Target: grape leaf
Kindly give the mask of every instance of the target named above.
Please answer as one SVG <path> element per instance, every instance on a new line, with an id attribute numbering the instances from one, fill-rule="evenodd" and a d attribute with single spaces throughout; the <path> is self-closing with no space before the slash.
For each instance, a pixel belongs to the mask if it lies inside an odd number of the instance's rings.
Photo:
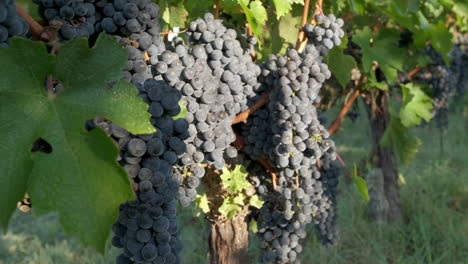
<path id="1" fill-rule="evenodd" d="M 233 197 L 226 197 L 223 201 L 222 205 L 220 206 L 218 210 L 222 215 L 228 219 L 229 219 L 233 218 L 236 214 L 242 210 L 242 206 L 238 204 L 238 203 L 234 201 L 236 199 Z"/>
<path id="2" fill-rule="evenodd" d="M 255 208 L 260 209 L 262 206 L 264 202 L 258 195 L 255 195 L 251 196 L 249 201 L 249 205 L 255 207 Z"/>
<path id="3" fill-rule="evenodd" d="M 275 6 L 276 11 L 277 19 L 279 19 L 285 15 L 289 13 L 289 12 L 292 8 L 291 4 L 289 0 L 273 0 L 273 2 Z"/>
<path id="4" fill-rule="evenodd" d="M 397 71 L 402 69 L 406 57 L 403 49 L 397 47 L 399 36 L 389 31 L 381 31 L 378 36 L 373 36 L 373 35 L 369 27 L 365 27 L 364 29 L 355 31 L 357 32 L 353 37 L 353 41 L 354 41 L 361 46 L 363 55 L 362 61 L 363 67 L 366 73 L 370 72 L 373 65 L 374 61 L 378 62 L 380 68 L 384 73 L 389 83 L 393 83 L 397 78 Z M 371 45 L 371 40 L 373 40 L 373 45 Z"/>
<path id="5" fill-rule="evenodd" d="M 366 181 L 363 178 L 358 176 L 357 166 L 358 165 L 354 164 L 354 170 L 352 178 L 355 185 L 357 189 L 361 195 L 364 199 L 364 200 L 369 201 L 370 199 L 368 192 L 368 189 Z"/>
<path id="6" fill-rule="evenodd" d="M 257 233 L 258 231 L 258 224 L 256 220 L 255 219 L 251 219 L 249 223 L 249 230 L 254 233 Z"/>
<path id="7" fill-rule="evenodd" d="M 181 28 L 185 27 L 185 23 L 187 18 L 189 14 L 182 1 L 178 3 L 174 3 L 174 1 L 162 0 L 158 1 L 158 2 L 160 6 L 163 11 L 162 16 L 163 19 L 171 28 L 176 27 L 181 27 Z"/>
<path id="8" fill-rule="evenodd" d="M 418 11 L 419 9 L 420 1 L 418 0 L 395 0 L 394 4 L 398 9 L 399 13 L 404 13 L 402 14 L 407 15 L 409 11 L 410 12 L 414 13 Z"/>
<path id="9" fill-rule="evenodd" d="M 389 147 L 392 146 L 397 154 L 402 163 L 405 165 L 409 164 L 414 158 L 419 149 L 421 143 L 420 139 L 415 136 L 410 132 L 408 128 L 403 125 L 400 118 L 392 116 L 389 127 L 386 130 L 381 140 L 380 144 L 385 147 Z"/>
<path id="10" fill-rule="evenodd" d="M 420 124 L 422 119 L 429 121 L 432 117 L 432 99 L 428 96 L 422 91 L 421 87 L 415 85 L 411 84 L 402 85 L 403 99 L 405 103 L 400 110 L 400 118 L 402 123 L 405 127 L 409 127 L 414 126 Z"/>
<path id="11" fill-rule="evenodd" d="M 449 54 L 452 49 L 452 43 L 453 37 L 449 29 L 445 26 L 444 21 L 440 21 L 437 23 L 433 23 L 427 28 L 420 30 L 416 31 L 413 37 L 415 45 L 419 48 L 425 48 L 427 41 L 430 41 L 431 45 L 441 54 L 446 64 L 449 64 L 450 60 Z"/>
<path id="12" fill-rule="evenodd" d="M 284 39 L 284 40 L 282 44 L 283 48 L 279 50 L 283 51 L 286 50 L 286 47 L 289 47 L 295 43 L 297 39 L 298 33 L 298 29 L 301 25 L 300 26 L 301 20 L 301 15 L 296 12 L 291 12 L 286 15 L 279 21 L 278 30 L 279 36 Z"/>
<path id="13" fill-rule="evenodd" d="M 211 0 L 199 0 L 195 1 L 185 1 L 185 7 L 187 11 L 188 9 L 188 20 L 191 21 L 203 16 L 206 12 L 210 12 L 210 11 L 213 7 L 213 1 Z"/>
<path id="14" fill-rule="evenodd" d="M 239 3 L 241 7 L 245 14 L 247 20 L 254 34 L 259 40 L 259 45 L 262 38 L 258 37 L 262 34 L 262 29 L 264 25 L 267 20 L 267 13 L 261 1 L 257 0 L 252 1 L 250 4 L 250 9 L 249 6 L 249 1 L 247 0 L 239 0 Z"/>
<path id="15" fill-rule="evenodd" d="M 364 13 L 365 9 L 365 0 L 350 0 L 350 5 L 354 13 L 360 14 Z"/>
<path id="16" fill-rule="evenodd" d="M 209 202 L 207 196 L 205 192 L 203 195 L 197 195 L 197 197 L 195 201 L 197 205 L 205 214 L 210 212 Z"/>
<path id="17" fill-rule="evenodd" d="M 447 65 L 451 64 L 450 63 L 450 59 L 449 54 L 452 49 L 452 42 L 453 36 L 449 28 L 446 27 L 444 21 L 440 21 L 436 24 L 434 23 L 428 31 L 428 38 L 431 42 L 431 44 L 442 56 Z"/>
<path id="18" fill-rule="evenodd" d="M 244 206 L 245 205 L 244 201 L 246 198 L 246 197 L 243 193 L 239 193 L 233 198 L 233 202 L 241 206 Z"/>
<path id="19" fill-rule="evenodd" d="M 239 192 L 246 189 L 250 187 L 250 184 L 247 178 L 248 173 L 245 167 L 241 165 L 236 165 L 236 167 L 231 172 L 228 168 L 224 167 L 222 170 L 222 173 L 220 177 L 225 187 L 228 188 L 228 192 L 232 194 Z"/>
<path id="20" fill-rule="evenodd" d="M 351 72 L 353 68 L 357 67 L 356 61 L 352 56 L 343 54 L 343 50 L 338 48 L 333 48 L 328 54 L 325 59 L 328 66 L 330 70 L 335 76 L 342 87 L 346 87 L 346 86 L 351 79 Z"/>
<path id="21" fill-rule="evenodd" d="M 5 231 L 17 201 L 27 192 L 33 204 L 34 212 L 41 214 L 51 211 L 59 211 L 62 225 L 67 233 L 78 237 L 85 245 L 89 245 L 103 252 L 112 225 L 118 215 L 118 207 L 122 203 L 135 197 L 125 172 L 116 161 L 118 149 L 100 128 L 87 132 L 84 127 L 84 122 L 97 116 L 106 117 L 135 134 L 155 132 L 149 121 L 148 106 L 138 97 L 136 88 L 131 84 L 121 81 L 122 70 L 127 60 L 127 53 L 112 37 L 101 35 L 92 49 L 84 38 L 70 41 L 61 47 L 60 52 L 56 57 L 48 54 L 44 44 L 17 38 L 12 39 L 10 48 L 0 48 L 0 60 L 9 67 L 0 67 L 0 136 L 7 142 L 1 145 L 0 167 L 4 170 L 0 176 L 0 221 Z M 62 82 L 64 90 L 57 94 L 48 94 L 44 86 L 46 78 L 51 74 Z M 48 154 L 41 152 L 30 152 L 34 142 L 40 137 L 51 145 L 53 151 Z"/>
<path id="22" fill-rule="evenodd" d="M 173 117 L 173 120 L 176 120 L 180 118 L 185 118 L 188 112 L 186 105 L 186 102 L 184 100 L 180 100 L 179 103 L 180 109 L 181 109 L 180 113 L 176 116 Z"/>

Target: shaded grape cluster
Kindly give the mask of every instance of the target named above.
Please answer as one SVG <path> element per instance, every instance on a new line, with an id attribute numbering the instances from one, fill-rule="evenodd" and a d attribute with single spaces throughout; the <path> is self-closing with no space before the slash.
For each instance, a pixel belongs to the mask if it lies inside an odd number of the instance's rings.
<path id="1" fill-rule="evenodd" d="M 464 81 L 463 66 L 466 70 L 466 53 L 464 54 L 461 48 L 461 45 L 455 45 L 451 53 L 451 59 L 448 65 L 444 60 L 442 55 L 434 48 L 430 45 L 427 45 L 424 50 L 425 54 L 431 58 L 431 64 L 418 73 L 414 79 L 418 82 L 426 84 L 431 89 L 433 101 L 433 118 L 435 119 L 437 127 L 442 128 L 447 128 L 449 122 L 448 117 L 449 107 L 451 102 L 457 94 L 458 91 L 462 92 L 463 88 L 466 84 Z"/>
<path id="2" fill-rule="evenodd" d="M 82 37 L 90 38 L 95 32 L 95 24 L 100 18 L 100 14 L 96 11 L 97 7 L 102 1 L 95 2 L 94 0 L 33 0 L 39 7 L 39 15 L 50 23 L 53 21 L 60 23 L 59 30 L 59 38 L 67 40 Z"/>
<path id="3" fill-rule="evenodd" d="M 10 39 L 14 36 L 25 36 L 29 30 L 29 27 L 27 23 L 23 18 L 19 16 L 16 9 L 14 0 L 4 0 L 0 2 L 0 47 L 7 47 Z"/>
<path id="4" fill-rule="evenodd" d="M 319 240 L 326 246 L 330 247 L 337 244 L 339 237 L 339 230 L 337 220 L 337 193 L 338 179 L 341 172 L 341 166 L 337 160 L 332 160 L 333 157 L 330 157 L 330 153 L 326 153 L 321 159 L 321 168 L 314 166 L 314 173 L 320 173 L 319 179 L 322 184 L 323 192 L 319 195 L 322 197 L 317 197 L 317 207 L 322 208 L 321 210 L 317 210 L 313 218 Z"/>

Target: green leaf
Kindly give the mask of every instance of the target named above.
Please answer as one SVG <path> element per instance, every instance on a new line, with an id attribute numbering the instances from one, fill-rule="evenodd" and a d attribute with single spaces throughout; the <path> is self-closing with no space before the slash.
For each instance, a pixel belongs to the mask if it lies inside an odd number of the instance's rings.
<path id="1" fill-rule="evenodd" d="M 365 0 L 350 0 L 350 4 L 353 11 L 354 12 L 358 14 L 363 14 L 365 10 Z"/>
<path id="2" fill-rule="evenodd" d="M 393 21 L 398 25 L 407 28 L 413 32 L 417 30 L 418 20 L 418 16 L 412 12 L 408 12 L 408 5 L 401 5 L 395 1 L 390 1 L 384 6 L 375 6 L 378 8 Z M 401 0 L 403 2 L 407 2 L 409 1 Z"/>
<path id="3" fill-rule="evenodd" d="M 351 79 L 351 73 L 352 69 L 357 67 L 356 62 L 352 56 L 343 54 L 343 49 L 333 48 L 328 54 L 325 59 L 326 63 L 327 63 L 330 70 L 335 76 L 342 87 L 346 87 L 346 86 Z"/>
<path id="4" fill-rule="evenodd" d="M 165 22 L 170 25 L 171 28 L 176 27 L 184 28 L 185 26 L 185 22 L 189 14 L 187 10 L 184 5 L 183 1 L 177 2 L 179 3 L 174 3 L 174 1 L 166 0 L 160 0 L 159 3 L 161 10 L 164 10 L 162 14 L 162 17 Z"/>
<path id="5" fill-rule="evenodd" d="M 245 204 L 244 200 L 245 202 L 246 197 L 243 193 L 239 193 L 233 198 L 233 202 L 241 206 L 244 206 Z"/>
<path id="6" fill-rule="evenodd" d="M 290 12 L 284 16 L 279 20 L 277 25 L 273 25 L 274 28 L 278 30 L 278 35 L 273 35 L 272 40 L 274 49 L 281 53 L 286 50 L 286 48 L 294 44 L 297 40 L 298 32 L 298 28 L 300 27 L 301 19 L 301 15 Z M 281 39 L 275 39 L 279 37 Z"/>
<path id="7" fill-rule="evenodd" d="M 247 20 L 254 34 L 259 40 L 260 41 L 261 40 L 260 35 L 262 35 L 262 29 L 265 24 L 267 20 L 267 13 L 265 8 L 260 0 L 255 0 L 251 2 L 250 3 L 250 9 L 248 5 L 249 0 L 239 0 L 239 3 L 241 7 L 245 14 Z"/>
<path id="8" fill-rule="evenodd" d="M 399 36 L 393 32 L 387 31 L 380 32 L 378 36 L 373 36 L 373 35 L 369 27 L 366 27 L 361 30 L 357 30 L 353 38 L 354 41 L 361 46 L 363 55 L 362 61 L 363 67 L 366 73 L 369 73 L 375 61 L 379 63 L 379 67 L 384 73 L 389 83 L 394 83 L 397 78 L 397 71 L 402 69 L 406 58 L 404 50 L 397 47 Z M 371 44 L 371 40 L 373 40 L 372 46 Z"/>
<path id="9" fill-rule="evenodd" d="M 258 195 L 255 195 L 251 196 L 249 201 L 249 205 L 254 207 L 258 209 L 260 209 L 264 203 L 264 202 Z"/>
<path id="10" fill-rule="evenodd" d="M 440 21 L 436 24 L 432 24 L 432 25 L 428 33 L 429 39 L 432 45 L 443 57 L 447 65 L 451 64 L 450 63 L 450 59 L 449 55 L 452 48 L 452 40 L 453 36 L 450 32 L 449 28 L 446 27 L 444 21 Z"/>
<path id="11" fill-rule="evenodd" d="M 188 112 L 186 105 L 186 102 L 182 100 L 181 101 L 180 99 L 179 104 L 181 110 L 180 113 L 176 116 L 173 117 L 173 120 L 176 120 L 180 118 L 185 118 Z"/>
<path id="12" fill-rule="evenodd" d="M 395 0 L 395 5 L 398 9 L 401 14 L 404 15 L 408 13 L 408 12 L 412 12 L 413 13 L 418 11 L 420 3 L 420 0 Z"/>
<path id="13" fill-rule="evenodd" d="M 246 189 L 250 187 L 250 184 L 247 178 L 248 173 L 245 167 L 241 165 L 236 165 L 236 167 L 231 172 L 228 168 L 224 167 L 222 170 L 222 173 L 220 177 L 225 187 L 228 188 L 229 193 L 233 194 L 239 192 Z"/>
<path id="14" fill-rule="evenodd" d="M 370 200 L 368 192 L 368 190 L 366 182 L 363 178 L 358 176 L 357 170 L 357 166 L 354 162 L 354 172 L 352 178 L 355 185 L 357 189 L 363 198 L 364 200 L 368 201 Z"/>
<path id="15" fill-rule="evenodd" d="M 251 219 L 249 223 L 249 229 L 251 232 L 256 233 L 258 232 L 258 225 L 256 220 L 255 219 Z"/>
<path id="16" fill-rule="evenodd" d="M 6 231 L 9 220 L 16 207 L 16 202 L 21 200 L 27 190 L 29 177 L 34 165 L 30 155 L 30 151 L 34 141 L 38 137 L 37 132 L 30 128 L 40 125 L 37 119 L 43 116 L 41 103 L 45 102 L 45 98 L 41 98 L 41 102 L 30 102 L 27 97 L 28 93 L 32 97 L 44 93 L 43 84 L 45 77 L 52 72 L 55 58 L 47 53 L 45 46 L 39 42 L 35 43 L 15 38 L 11 41 L 10 48 L 0 48 L 0 61 L 9 67 L 0 67 L 0 135 L 4 141 L 0 146 L 1 153 L 0 164 L 2 171 L 0 175 L 0 222 L 4 231 Z M 16 93 L 26 95 L 19 99 L 11 100 L 8 96 Z M 35 87 L 36 91 L 31 91 L 31 87 Z M 44 77 L 38 80 L 36 76 Z"/>
<path id="17" fill-rule="evenodd" d="M 196 1 L 185 1 L 185 9 L 189 11 L 188 16 L 188 21 L 192 21 L 200 17 L 203 17 L 204 14 L 211 11 L 213 7 L 213 0 L 198 0 Z"/>
<path id="18" fill-rule="evenodd" d="M 386 90 L 388 89 L 388 85 L 386 82 L 382 81 L 381 82 L 377 81 L 375 72 L 372 72 L 368 74 L 369 80 L 368 78 L 368 82 L 365 85 L 366 87 L 371 88 L 376 88 L 382 90 Z"/>
<path id="19" fill-rule="evenodd" d="M 285 15 L 289 13 L 292 8 L 291 4 L 289 0 L 273 0 L 273 2 L 275 6 L 276 11 L 277 19 L 279 19 Z"/>
<path id="20" fill-rule="evenodd" d="M 432 117 L 432 99 L 423 92 L 420 86 L 414 85 L 411 82 L 410 84 L 402 85 L 403 96 L 403 100 L 405 103 L 400 110 L 400 118 L 402 123 L 405 127 L 409 127 L 414 126 L 420 124 L 422 119 L 429 121 Z"/>
<path id="21" fill-rule="evenodd" d="M 228 219 L 229 219 L 233 218 L 236 214 L 242 210 L 242 206 L 235 202 L 233 197 L 228 197 L 224 199 L 222 204 L 219 208 L 218 210 L 222 215 Z"/>
<path id="22" fill-rule="evenodd" d="M 452 11 L 457 15 L 456 18 L 457 24 L 460 28 L 461 33 L 462 32 L 466 32 L 468 29 L 468 3 L 464 3 L 461 2 L 457 3 L 452 7 Z"/>
<path id="23" fill-rule="evenodd" d="M 90 245 L 103 252 L 112 225 L 117 217 L 119 204 L 134 198 L 128 177 L 123 169 L 116 161 L 119 150 L 105 133 L 98 128 L 89 132 L 84 129 L 84 123 L 98 115 L 113 121 L 133 133 L 150 133 L 155 131 L 149 120 L 148 106 L 138 97 L 136 88 L 131 84 L 121 81 L 115 84 L 121 77 L 122 70 L 127 60 L 127 53 L 112 37 L 101 35 L 93 48 L 89 48 L 86 39 L 75 39 L 62 46 L 57 57 L 48 55 L 44 44 L 21 39 L 13 39 L 10 48 L 0 48 L 0 60 L 10 67 L 0 67 L 0 136 L 8 142 L 2 145 L 3 155 L 0 159 L 0 166 L 3 170 L 0 176 L 0 191 L 2 195 L 0 206 L 0 220 L 5 229 L 19 197 L 27 191 L 34 206 L 33 210 L 39 214 L 55 211 L 59 212 L 62 225 L 68 234 L 76 236 L 86 245 Z M 62 82 L 64 90 L 56 95 L 48 94 L 44 86 L 44 82 L 50 73 Z M 41 152 L 30 152 L 34 142 L 40 137 L 51 145 L 53 151 L 48 154 Z"/>
<path id="24" fill-rule="evenodd" d="M 403 125 L 400 118 L 392 116 L 389 126 L 385 132 L 381 140 L 380 144 L 385 147 L 393 147 L 397 155 L 403 164 L 406 165 L 410 163 L 414 158 L 419 149 L 421 143 L 420 139 L 410 133 L 409 129 Z"/>
<path id="25" fill-rule="evenodd" d="M 203 195 L 197 195 L 196 200 L 195 199 L 196 204 L 205 214 L 210 212 L 209 202 L 207 196 L 205 192 Z"/>

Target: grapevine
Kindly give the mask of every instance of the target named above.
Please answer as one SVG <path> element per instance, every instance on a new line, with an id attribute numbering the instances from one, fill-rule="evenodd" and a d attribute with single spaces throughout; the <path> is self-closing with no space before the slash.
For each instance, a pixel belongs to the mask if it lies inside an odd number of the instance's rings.
<path id="1" fill-rule="evenodd" d="M 370 121 L 372 149 L 362 163 L 382 169 L 384 183 L 390 187 L 382 189 L 390 206 L 381 218 L 389 220 L 401 218 L 395 155 L 406 165 L 417 151 L 417 140 L 410 135 L 409 128 L 435 118 L 439 127 L 448 127 L 449 103 L 466 92 L 466 35 L 458 33 L 456 24 L 438 22 L 433 28 L 420 29 L 406 24 L 400 25 L 391 10 L 370 25 L 347 24 L 363 12 L 365 5 L 375 7 L 374 2 L 350 7 L 354 13 L 341 12 L 347 4 L 326 5 L 320 0 L 314 5 L 308 0 L 302 4 L 294 38 L 275 47 L 269 45 L 275 40 L 267 26 L 278 26 L 291 10 L 299 6 L 296 2 L 274 3 L 276 11 L 267 10 L 270 5 L 260 1 L 216 1 L 208 8 L 193 15 L 164 1 L 138 0 L 32 0 L 41 21 L 36 21 L 13 0 L 0 0 L 0 54 L 24 75 L 26 86 L 40 91 L 38 106 L 22 98 L 29 105 L 24 110 L 9 101 L 9 97 L 28 94 L 11 90 L 12 71 L 1 69 L 0 74 L 6 81 L 0 83 L 0 118 L 9 126 L 25 128 L 5 113 L 9 110 L 34 123 L 31 134 L 20 134 L 26 139 L 18 159 L 6 159 L 2 165 L 23 161 L 18 184 L 0 189 L 9 192 L 0 220 L 5 227 L 16 205 L 22 212 L 59 210 L 67 231 L 89 244 L 93 237 L 100 237 L 91 244 L 103 252 L 107 225 L 112 231 L 112 246 L 120 250 L 115 263 L 180 263 L 183 246 L 177 212 L 196 203 L 212 228 L 241 222 L 244 229 L 247 219 L 256 223 L 262 263 L 300 263 L 309 225 L 315 227 L 315 235 L 325 247 L 339 246 L 339 235 L 337 198 L 339 178 L 346 166 L 338 154 L 332 135 L 338 132 L 346 115 L 354 122 L 360 116 L 357 100 L 362 99 Z M 90 225 L 82 215 L 75 231 L 65 207 L 79 207 L 78 198 L 72 197 L 66 206 L 46 203 L 47 199 L 30 182 L 40 181 L 33 171 L 60 165 L 60 157 L 50 163 L 49 158 L 59 154 L 63 147 L 68 146 L 73 157 L 92 156 L 83 172 L 89 172 L 99 162 L 110 171 L 103 185 L 100 177 L 56 179 L 52 184 L 56 189 L 60 182 L 69 187 L 82 183 L 77 190 L 90 189 L 91 197 L 83 198 L 88 206 L 94 198 L 101 205 L 117 190 L 102 214 L 94 209 L 93 221 L 100 215 L 104 221 L 95 232 L 83 232 Z M 247 244 L 220 254 L 211 251 L 211 262 L 241 264 Z M 29 67 L 43 70 L 38 74 L 20 64 L 20 47 L 29 47 L 27 56 L 43 60 Z M 447 35 L 451 25 L 457 40 L 447 53 L 446 43 L 431 36 L 432 31 Z M 328 127 L 325 111 L 341 100 L 344 96 L 336 118 Z M 66 105 L 59 98 L 70 104 L 70 111 L 60 111 L 52 120 L 46 119 L 54 107 Z M 0 127 L 0 134 L 11 141 L 15 133 Z M 109 176 L 122 176 L 115 182 L 109 182 Z M 210 246 L 223 243 L 211 237 Z M 101 101 L 95 105 L 85 103 L 97 98 Z M 75 166 L 79 168 L 82 160 L 76 157 Z M 8 166 L 8 181 L 14 173 Z M 109 57 L 105 47 L 117 55 Z M 417 35 L 411 31 L 428 30 Z M 392 102 L 394 97 L 398 102 L 398 109 Z M 399 35 L 395 33 L 402 28 L 406 31 Z M 378 31 L 389 25 L 395 28 Z M 94 88 L 100 92 L 86 94 Z M 276 21 L 269 20 L 274 13 Z"/>

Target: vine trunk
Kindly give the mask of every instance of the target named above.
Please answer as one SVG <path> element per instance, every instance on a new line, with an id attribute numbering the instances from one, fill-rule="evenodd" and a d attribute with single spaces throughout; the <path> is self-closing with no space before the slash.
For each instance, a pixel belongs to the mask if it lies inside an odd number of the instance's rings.
<path id="1" fill-rule="evenodd" d="M 248 205 L 243 210 L 230 220 L 210 222 L 210 237 L 209 241 L 210 257 L 210 264 L 246 264 L 250 263 L 248 253 L 249 237 L 249 233 L 246 219 L 248 212 Z"/>
<path id="2" fill-rule="evenodd" d="M 389 103 L 389 98 L 388 91 L 384 91 L 379 89 L 373 89 L 367 96 L 366 108 L 370 122 L 371 132 L 372 148 L 371 163 L 374 168 L 380 169 L 383 175 L 383 189 L 388 205 L 384 210 L 380 210 L 379 213 L 372 214 L 374 219 L 385 219 L 388 221 L 396 221 L 401 219 L 401 204 L 398 183 L 398 172 L 395 153 L 392 147 L 383 147 L 380 143 L 383 136 L 390 124 Z"/>

